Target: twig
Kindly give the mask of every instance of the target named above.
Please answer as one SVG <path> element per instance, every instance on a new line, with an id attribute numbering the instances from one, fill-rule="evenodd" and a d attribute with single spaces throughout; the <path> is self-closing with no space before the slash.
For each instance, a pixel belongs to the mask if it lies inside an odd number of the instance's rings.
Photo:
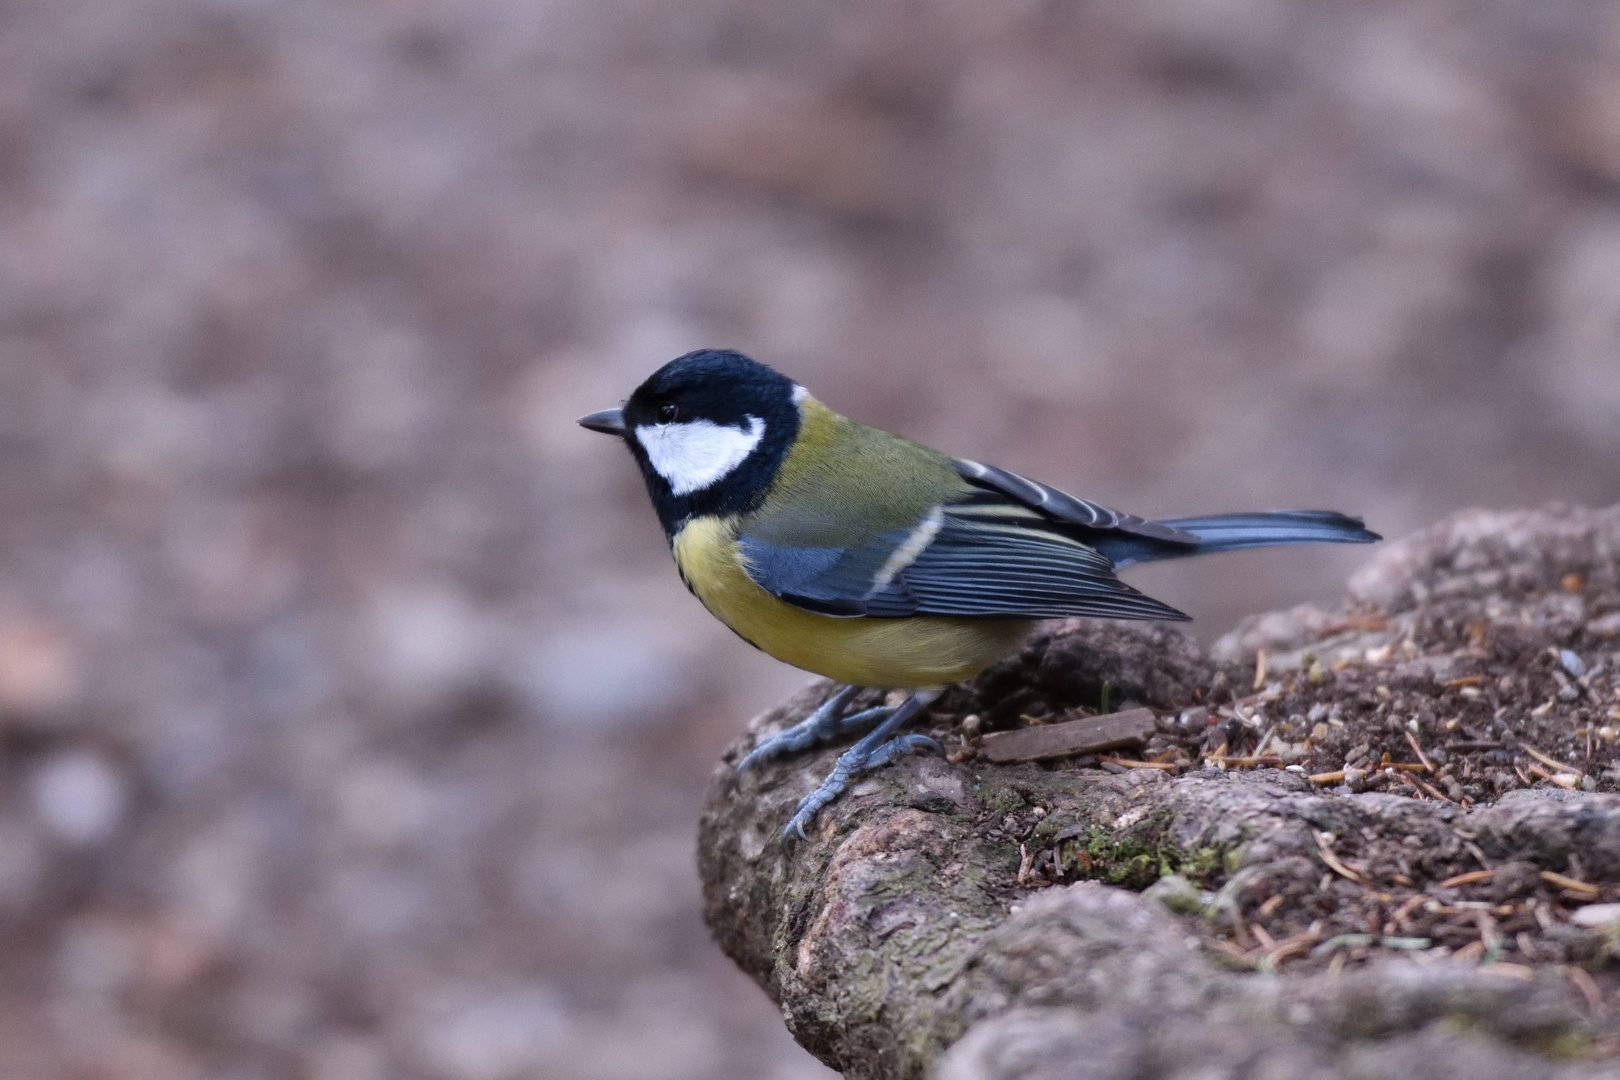
<path id="1" fill-rule="evenodd" d="M 1130 769 L 1147 769 L 1173 772 L 1179 768 L 1179 763 L 1173 762 L 1162 762 L 1120 758 L 1109 756 L 1099 756 L 1097 760 Z"/>
<path id="2" fill-rule="evenodd" d="M 1260 740 L 1257 744 L 1251 756 L 1258 758 L 1265 756 L 1265 750 L 1273 737 L 1277 728 L 1277 724 L 1272 724 L 1265 732 Z"/>
<path id="3" fill-rule="evenodd" d="M 1579 778 L 1578 774 L 1566 772 L 1552 773 L 1538 765 L 1529 765 L 1527 771 L 1533 776 L 1546 780 L 1565 790 L 1574 790 L 1579 785 Z"/>
<path id="4" fill-rule="evenodd" d="M 1345 771 L 1342 769 L 1333 771 L 1311 774 L 1308 778 L 1312 783 L 1321 785 L 1341 783 L 1345 778 Z"/>
<path id="5" fill-rule="evenodd" d="M 1437 800 L 1454 804 L 1454 800 L 1449 797 L 1427 782 L 1417 777 L 1411 777 L 1411 782 Z M 1404 778 L 1407 774 L 1401 774 Z"/>
<path id="6" fill-rule="evenodd" d="M 1408 729 L 1403 733 L 1409 744 L 1417 755 L 1425 770 L 1433 775 L 1436 770 L 1415 737 Z"/>
<path id="7" fill-rule="evenodd" d="M 1419 794 L 1420 797 L 1427 798 L 1431 797 L 1430 793 L 1424 790 L 1422 786 L 1408 774 L 1404 772 L 1398 772 L 1394 774 L 1400 781 Z"/>
<path id="8" fill-rule="evenodd" d="M 1265 685 L 1268 666 L 1268 651 L 1264 649 L 1259 649 L 1256 655 L 1255 671 L 1252 689 L 1257 692 L 1261 691 Z"/>

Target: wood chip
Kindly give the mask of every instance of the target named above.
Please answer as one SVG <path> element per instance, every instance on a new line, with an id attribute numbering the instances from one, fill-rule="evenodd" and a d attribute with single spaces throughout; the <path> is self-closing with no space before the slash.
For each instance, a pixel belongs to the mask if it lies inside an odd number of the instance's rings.
<path id="1" fill-rule="evenodd" d="M 1017 762 L 1042 760 L 1128 747 L 1142 747 L 1155 731 L 1154 715 L 1149 709 L 1139 708 L 1094 717 L 987 734 L 980 739 L 983 753 L 993 762 Z"/>

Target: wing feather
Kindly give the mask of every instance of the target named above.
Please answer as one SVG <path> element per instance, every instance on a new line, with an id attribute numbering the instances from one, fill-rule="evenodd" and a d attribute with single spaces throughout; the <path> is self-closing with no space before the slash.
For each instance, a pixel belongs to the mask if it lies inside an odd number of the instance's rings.
<path id="1" fill-rule="evenodd" d="M 1008 471 L 965 459 L 954 459 L 958 474 L 976 487 L 998 493 L 1056 520 L 1089 529 L 1116 530 L 1155 539 L 1196 546 L 1199 540 L 1195 535 L 1168 525 L 1120 512 Z"/>
<path id="2" fill-rule="evenodd" d="M 1042 618 L 1094 616 L 1130 619 L 1186 619 L 1184 614 L 1133 589 L 1115 576 L 1113 564 L 1093 547 L 1065 532 L 1065 525 L 1027 505 L 975 498 L 935 509 L 909 529 L 892 530 L 849 547 L 805 549 L 782 545 L 778 532 L 768 541 L 744 529 L 737 542 L 748 573 L 761 587 L 794 605 L 827 615 L 889 617 L 916 615 Z"/>

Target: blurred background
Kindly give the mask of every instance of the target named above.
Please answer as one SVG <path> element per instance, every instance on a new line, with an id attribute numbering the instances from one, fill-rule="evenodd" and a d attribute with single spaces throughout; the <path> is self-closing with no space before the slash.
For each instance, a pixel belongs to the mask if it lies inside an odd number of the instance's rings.
<path id="1" fill-rule="evenodd" d="M 842 3 L 820 0 L 16 0 L 0 5 L 0 1046 L 0 1078 L 807 1080 L 832 1076 L 791 1042 L 766 999 L 718 954 L 701 926 L 692 850 L 701 793 L 717 755 L 750 716 L 806 679 L 743 646 L 684 594 L 627 453 L 572 420 L 618 401 L 658 364 L 700 345 L 744 348 L 854 416 L 1146 515 L 1308 505 L 1354 511 L 1396 536 L 1460 507 L 1620 500 L 1620 10 L 1609 0 L 1032 0 Z M 1133 574 L 1214 637 L 1244 613 L 1336 596 L 1364 549 L 1254 553 Z"/>

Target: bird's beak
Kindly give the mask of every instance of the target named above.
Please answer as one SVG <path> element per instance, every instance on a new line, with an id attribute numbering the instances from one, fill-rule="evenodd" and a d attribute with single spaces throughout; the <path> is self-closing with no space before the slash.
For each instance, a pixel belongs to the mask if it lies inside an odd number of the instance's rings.
<path id="1" fill-rule="evenodd" d="M 589 414 L 578 419 L 577 424 L 591 430 L 614 435 L 624 435 L 625 427 L 622 408 L 611 408 Z"/>

